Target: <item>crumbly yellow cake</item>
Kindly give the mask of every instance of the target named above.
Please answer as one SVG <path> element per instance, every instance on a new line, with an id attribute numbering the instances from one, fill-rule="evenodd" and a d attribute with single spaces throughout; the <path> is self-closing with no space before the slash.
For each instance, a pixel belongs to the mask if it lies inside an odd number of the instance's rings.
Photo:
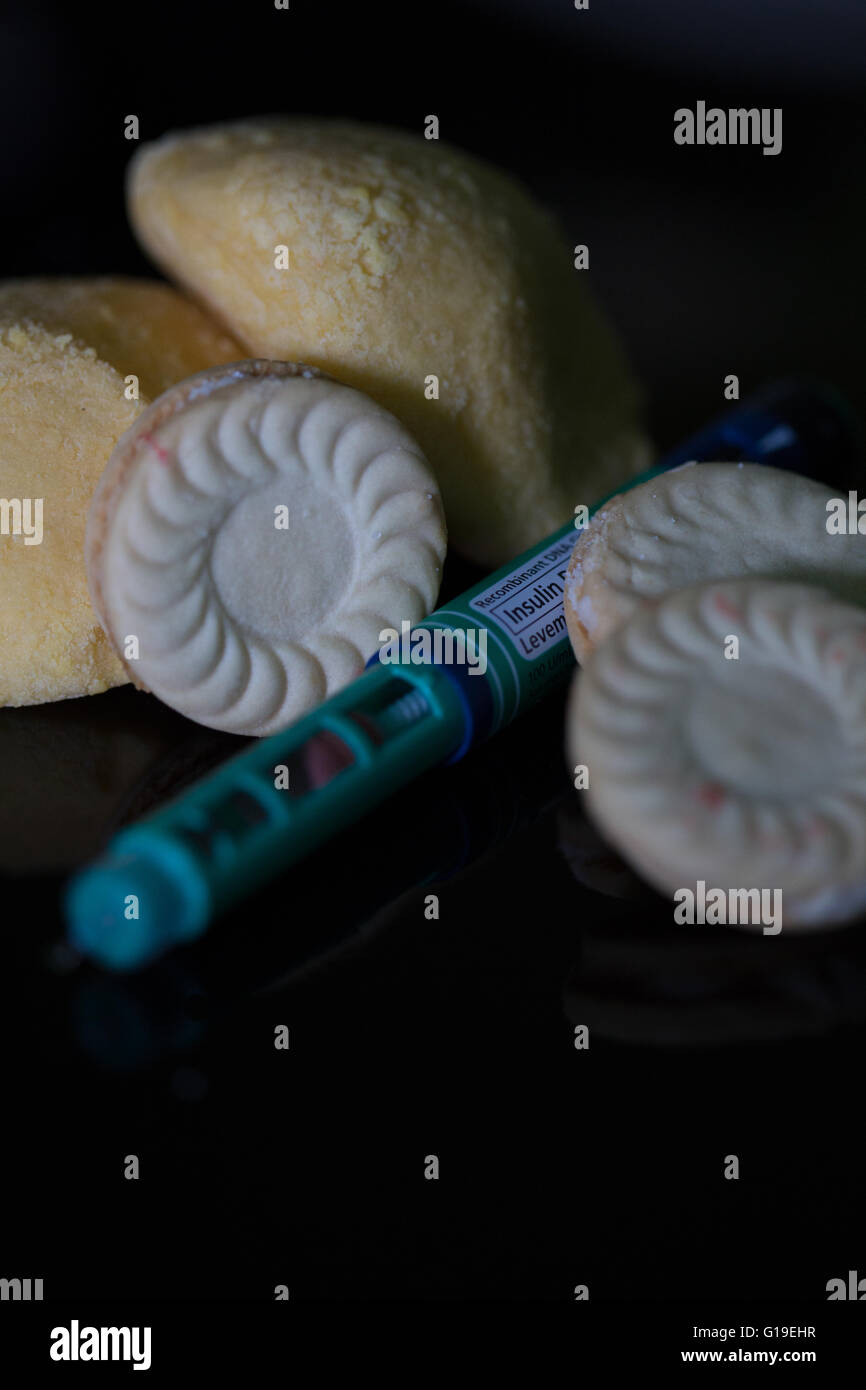
<path id="1" fill-rule="evenodd" d="M 142 243 L 164 270 L 210 308 L 255 357 L 308 361 L 371 396 L 396 415 L 422 446 L 442 489 L 451 544 L 480 563 L 497 565 L 564 523 L 579 503 L 590 504 L 649 464 L 647 447 L 637 425 L 637 391 L 613 335 L 586 288 L 591 274 L 574 268 L 572 250 L 543 210 L 515 182 L 492 167 L 439 141 L 373 126 L 299 119 L 270 119 L 183 132 L 142 147 L 132 162 L 128 186 L 131 221 Z"/>
<path id="2" fill-rule="evenodd" d="M 86 513 L 97 481 L 117 439 L 153 397 L 175 381 L 207 366 L 242 357 L 239 347 L 198 309 L 170 287 L 155 282 L 109 278 L 77 280 L 24 280 L 0 284 L 0 705 L 26 705 L 102 691 L 129 679 L 102 632 L 89 601 L 84 560 Z"/>

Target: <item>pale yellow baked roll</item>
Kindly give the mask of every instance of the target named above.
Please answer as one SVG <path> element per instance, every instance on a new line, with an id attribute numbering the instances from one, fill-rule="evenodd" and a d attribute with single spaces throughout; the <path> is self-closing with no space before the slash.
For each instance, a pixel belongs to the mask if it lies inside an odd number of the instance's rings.
<path id="1" fill-rule="evenodd" d="M 174 134 L 142 148 L 132 162 L 128 187 L 130 216 L 139 240 L 163 269 L 208 306 L 255 357 L 309 362 L 362 390 L 395 414 L 420 443 L 441 484 L 451 544 L 488 567 L 512 557 L 648 464 L 647 447 L 636 423 L 637 392 L 617 343 L 587 289 L 592 273 L 575 269 L 573 251 L 544 211 L 509 176 L 439 141 L 377 127 L 302 119 L 268 119 Z"/>
<path id="2" fill-rule="evenodd" d="M 85 518 L 96 483 L 116 442 L 150 400 L 174 382 L 205 367 L 243 356 L 235 342 L 174 289 L 153 281 L 107 278 L 11 281 L 0 285 L 0 705 L 27 705 L 103 691 L 129 679 L 99 625 L 89 600 L 84 557 Z"/>

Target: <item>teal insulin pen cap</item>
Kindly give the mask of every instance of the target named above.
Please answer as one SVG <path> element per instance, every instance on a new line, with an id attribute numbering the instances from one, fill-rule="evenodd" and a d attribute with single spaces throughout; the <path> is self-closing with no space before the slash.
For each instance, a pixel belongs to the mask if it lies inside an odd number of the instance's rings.
<path id="1" fill-rule="evenodd" d="M 492 736 L 565 679 L 574 665 L 563 609 L 564 580 L 577 531 L 574 520 L 419 623 L 386 642 L 360 677 L 289 728 L 246 749 L 147 818 L 119 832 L 102 857 L 70 881 L 65 900 L 70 939 L 77 949 L 110 969 L 135 970 L 174 945 L 199 937 L 213 917 L 304 857 L 433 765 L 459 760 L 476 743 Z M 781 382 L 732 409 L 626 488 L 690 460 L 750 460 L 807 473 L 840 487 L 857 480 L 855 429 L 843 406 L 825 387 Z"/>

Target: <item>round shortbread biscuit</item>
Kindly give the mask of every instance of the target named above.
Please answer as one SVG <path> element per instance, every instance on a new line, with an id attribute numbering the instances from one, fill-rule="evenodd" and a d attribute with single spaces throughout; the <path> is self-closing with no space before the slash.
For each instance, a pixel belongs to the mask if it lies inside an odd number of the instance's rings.
<path id="1" fill-rule="evenodd" d="M 575 679 L 568 706 L 567 739 L 570 763 L 588 768 L 587 807 L 605 834 L 654 885 L 667 894 L 705 884 L 707 890 L 781 890 L 784 927 L 809 927 L 848 919 L 866 910 L 866 612 L 810 586 L 759 580 L 741 580 L 682 589 L 639 611 L 600 648 Z"/>
<path id="2" fill-rule="evenodd" d="M 86 555 L 92 602 L 131 679 L 198 723 L 236 733 L 262 736 L 277 731 L 358 675 L 378 644 L 380 630 L 423 618 L 436 602 L 446 545 L 440 495 L 422 453 L 396 419 L 361 393 L 300 364 L 249 361 L 202 373 L 165 392 L 119 440 L 96 491 L 88 519 Z"/>
<path id="3" fill-rule="evenodd" d="M 728 463 L 692 463 L 663 474 L 611 499 L 597 512 L 575 542 L 566 579 L 564 605 L 568 630 L 577 659 L 581 662 L 645 601 L 693 584 L 758 575 L 818 585 L 849 601 L 866 601 L 866 540 L 856 534 L 829 534 L 827 504 L 834 495 L 831 489 L 811 479 L 764 465 Z"/>

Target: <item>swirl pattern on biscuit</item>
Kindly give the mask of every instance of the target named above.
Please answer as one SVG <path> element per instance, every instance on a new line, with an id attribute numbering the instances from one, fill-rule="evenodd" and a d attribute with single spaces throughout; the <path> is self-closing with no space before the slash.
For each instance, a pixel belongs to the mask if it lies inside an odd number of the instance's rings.
<path id="1" fill-rule="evenodd" d="M 805 926 L 845 918 L 866 908 L 866 612 L 811 586 L 755 579 L 694 586 L 645 605 L 592 655 L 576 682 L 569 708 L 569 751 L 573 762 L 589 766 L 589 809 L 608 836 L 652 883 L 668 894 L 701 880 L 723 889 L 780 888 L 784 894 L 786 926 Z"/>
<path id="2" fill-rule="evenodd" d="M 251 362 L 193 379 L 165 394 L 120 441 L 92 505 L 87 554 L 94 604 L 121 655 L 128 635 L 138 639 L 139 655 L 126 661 L 132 678 L 193 719 L 231 732 L 265 734 L 284 726 L 361 672 L 383 629 L 419 620 L 435 605 L 445 550 L 444 520 L 437 486 L 419 449 L 395 418 L 365 396 L 307 367 Z M 287 508 L 287 526 L 274 524 L 279 508 Z"/>
<path id="3" fill-rule="evenodd" d="M 810 479 L 763 465 L 727 463 L 686 464 L 614 497 L 592 518 L 575 543 L 566 580 L 564 603 L 567 623 L 575 653 L 581 662 L 644 602 L 690 584 L 743 577 L 758 576 L 817 584 L 853 602 L 866 590 L 866 550 L 859 535 L 829 534 L 827 505 L 834 495 L 831 489 Z"/>

